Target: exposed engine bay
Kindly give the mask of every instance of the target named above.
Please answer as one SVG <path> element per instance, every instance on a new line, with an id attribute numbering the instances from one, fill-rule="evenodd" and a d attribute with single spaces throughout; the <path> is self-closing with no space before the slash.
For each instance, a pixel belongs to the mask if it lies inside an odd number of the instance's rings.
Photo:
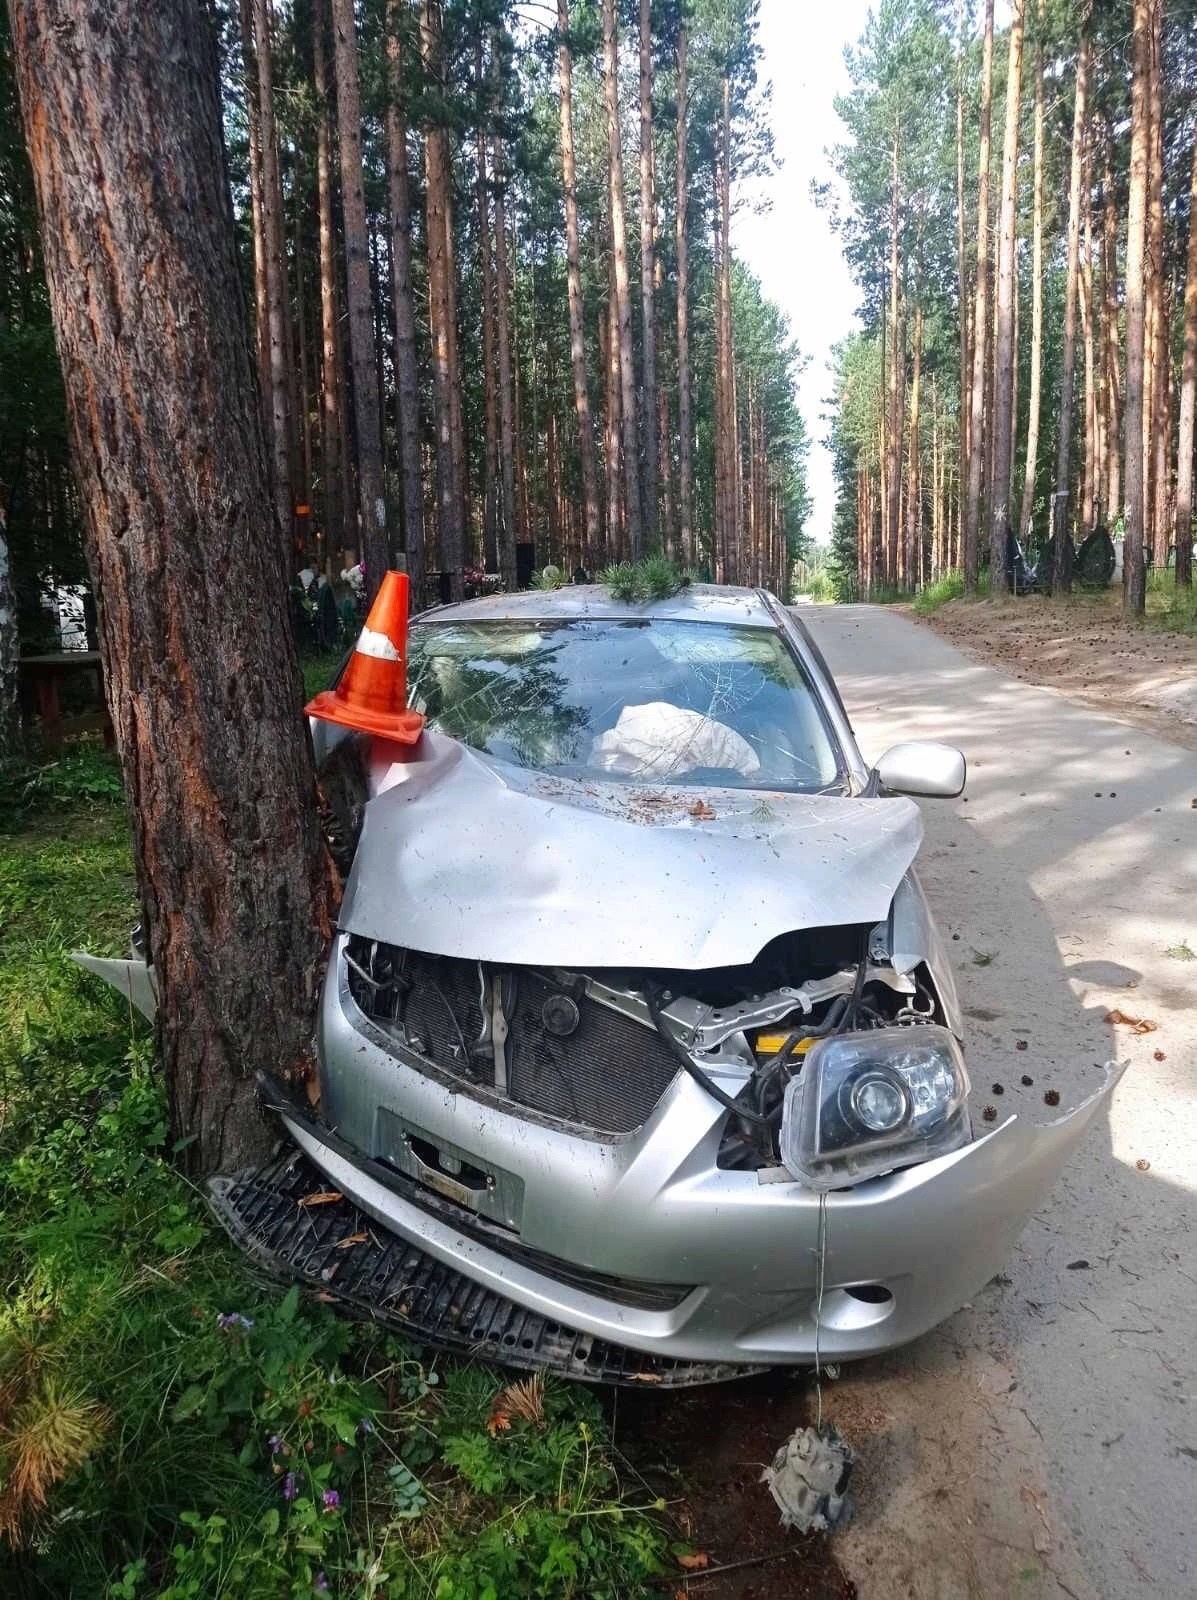
<path id="1" fill-rule="evenodd" d="M 349 992 L 360 1011 L 425 1069 L 524 1108 L 527 1112 L 599 1136 L 629 1135 L 646 1121 L 679 1071 L 686 1071 L 729 1110 L 717 1159 L 721 1169 L 754 1170 L 777 1166 L 785 1092 L 815 1042 L 837 1034 L 945 1022 L 926 967 L 905 975 L 870 956 L 870 928 L 848 926 L 791 933 L 773 941 L 751 965 L 696 972 L 604 969 L 582 973 L 438 957 L 354 935 L 345 948 Z"/>

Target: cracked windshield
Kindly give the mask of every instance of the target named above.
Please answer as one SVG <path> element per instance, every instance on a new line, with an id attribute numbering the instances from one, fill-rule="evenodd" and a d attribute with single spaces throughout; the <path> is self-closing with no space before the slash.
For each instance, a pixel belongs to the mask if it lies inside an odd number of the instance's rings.
<path id="1" fill-rule="evenodd" d="M 705 622 L 604 620 L 548 625 L 459 624 L 416 627 L 411 634 L 411 704 L 425 713 L 433 726 L 496 758 L 561 776 L 805 791 L 825 789 L 838 781 L 837 756 L 809 684 L 781 638 L 770 631 Z"/>

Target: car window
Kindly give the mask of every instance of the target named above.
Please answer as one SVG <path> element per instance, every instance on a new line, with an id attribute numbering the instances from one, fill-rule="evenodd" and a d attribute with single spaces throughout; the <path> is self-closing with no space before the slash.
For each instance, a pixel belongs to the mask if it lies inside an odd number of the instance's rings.
<path id="1" fill-rule="evenodd" d="M 409 675 L 411 706 L 423 711 L 433 727 L 493 756 L 527 767 L 571 777 L 806 790 L 826 789 L 839 781 L 842 766 L 816 694 L 786 641 L 772 629 L 664 619 L 459 623 L 446 620 L 413 626 L 410 636 Z"/>

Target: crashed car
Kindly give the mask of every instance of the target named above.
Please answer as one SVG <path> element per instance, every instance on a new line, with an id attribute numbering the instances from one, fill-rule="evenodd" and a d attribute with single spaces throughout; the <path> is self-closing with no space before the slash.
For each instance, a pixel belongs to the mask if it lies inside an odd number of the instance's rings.
<path id="1" fill-rule="evenodd" d="M 861 757 L 836 688 L 807 630 L 768 592 L 696 584 L 651 604 L 624 603 L 599 586 L 505 595 L 443 607 L 414 620 L 406 644 L 410 704 L 427 725 L 397 741 L 319 719 L 312 728 L 328 791 L 337 794 L 348 877 L 319 1013 L 319 1106 L 271 1082 L 263 1087 L 293 1141 L 269 1170 L 218 1182 L 216 1204 L 236 1236 L 261 1260 L 435 1343 L 596 1380 L 687 1383 L 779 1364 L 868 1357 L 918 1337 L 957 1309 L 997 1271 L 1111 1086 L 1048 1125 L 976 1125 L 951 969 L 914 870 L 923 830 L 914 796 L 956 796 L 965 785 L 964 757 L 944 745 L 898 743 L 871 769 Z"/>

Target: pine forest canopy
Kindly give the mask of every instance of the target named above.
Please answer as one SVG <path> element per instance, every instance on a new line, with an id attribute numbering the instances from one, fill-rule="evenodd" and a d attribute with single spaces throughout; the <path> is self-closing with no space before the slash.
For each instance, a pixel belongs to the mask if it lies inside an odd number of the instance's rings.
<path id="1" fill-rule="evenodd" d="M 421 604 L 456 596 L 490 578 L 511 587 L 551 561 L 568 573 L 660 549 L 721 580 L 784 586 L 806 517 L 806 434 L 793 392 L 799 357 L 784 318 L 729 247 L 737 179 L 770 160 L 766 97 L 757 81 L 756 0 L 749 0 L 313 0 L 219 0 L 215 10 L 226 148 L 278 519 L 290 571 L 316 563 L 335 576 L 349 559 L 364 559 L 370 584 L 402 551 Z M 65 422 L 28 171 L 5 37 L 0 85 L 0 491 L 26 649 L 44 641 L 43 595 L 84 578 L 77 493 L 68 469 Z"/>
<path id="2" fill-rule="evenodd" d="M 1144 609 L 1144 561 L 1174 565 L 1177 584 L 1191 584 L 1197 332 L 1197 4 L 1182 0 L 1012 0 L 1009 26 L 995 31 L 994 0 L 880 0 L 849 60 L 851 91 L 837 104 L 845 135 L 834 152 L 846 199 L 832 214 L 860 292 L 863 329 L 840 345 L 831 441 L 838 484 L 833 556 L 845 587 L 908 589 L 956 570 L 973 590 L 985 559 L 996 587 L 1006 582 L 1010 532 L 1040 552 L 1054 589 L 1070 587 L 1073 549 L 1097 530 L 1125 531 L 1124 599 L 1132 614 Z"/>

